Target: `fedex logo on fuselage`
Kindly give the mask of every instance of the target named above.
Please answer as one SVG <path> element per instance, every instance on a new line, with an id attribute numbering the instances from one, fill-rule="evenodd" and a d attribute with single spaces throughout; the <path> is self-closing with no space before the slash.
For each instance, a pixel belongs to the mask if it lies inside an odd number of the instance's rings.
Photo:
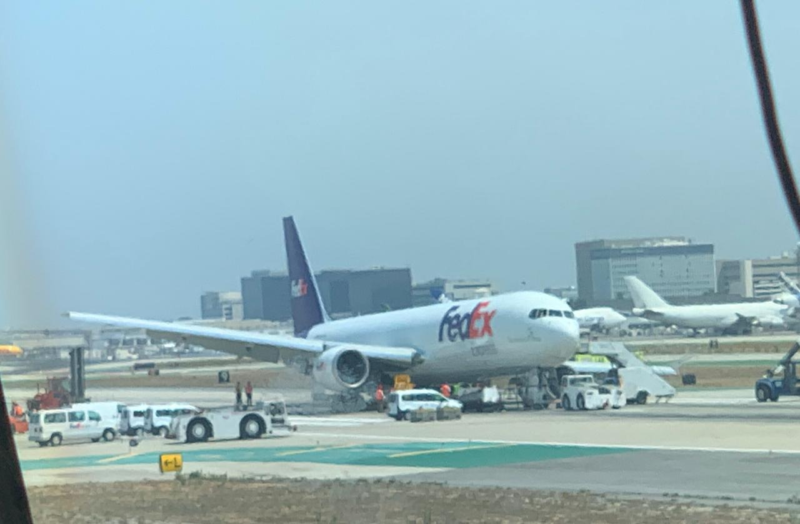
<path id="1" fill-rule="evenodd" d="M 481 301 L 472 310 L 466 313 L 462 314 L 457 313 L 460 306 L 457 305 L 450 308 L 445 314 L 440 324 L 439 331 L 439 341 L 443 343 L 445 335 L 449 341 L 453 342 L 457 339 L 464 340 L 481 338 L 485 336 L 493 336 L 491 321 L 496 314 L 497 310 L 488 311 L 489 301 Z"/>

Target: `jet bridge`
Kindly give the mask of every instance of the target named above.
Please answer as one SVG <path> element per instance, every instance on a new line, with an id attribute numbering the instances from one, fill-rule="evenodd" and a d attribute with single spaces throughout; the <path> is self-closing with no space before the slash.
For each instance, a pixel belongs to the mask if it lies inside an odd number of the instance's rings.
<path id="1" fill-rule="evenodd" d="M 666 366 L 650 366 L 638 358 L 621 342 L 594 341 L 582 346 L 582 352 L 605 357 L 610 363 L 606 381 L 616 381 L 622 388 L 629 403 L 645 404 L 651 396 L 657 401 L 668 400 L 676 394 L 676 389 L 663 379 L 660 375 L 667 374 L 676 374 L 675 370 Z"/>

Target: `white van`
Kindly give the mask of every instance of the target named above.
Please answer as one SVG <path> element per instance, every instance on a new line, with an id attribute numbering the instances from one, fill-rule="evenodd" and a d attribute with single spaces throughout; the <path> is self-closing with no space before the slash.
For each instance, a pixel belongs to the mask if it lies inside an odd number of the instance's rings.
<path id="1" fill-rule="evenodd" d="M 186 404 L 168 404 L 166 405 L 155 405 L 149 406 L 145 413 L 144 430 L 155 435 L 159 435 L 163 437 L 167 437 L 169 433 L 169 429 L 173 419 L 178 416 L 196 414 L 200 412 L 199 408 Z"/>
<path id="2" fill-rule="evenodd" d="M 146 411 L 150 406 L 143 404 L 124 407 L 120 415 L 120 422 L 119 426 L 121 434 L 132 436 L 142 436 L 144 433 Z"/>
<path id="3" fill-rule="evenodd" d="M 101 417 L 104 422 L 111 425 L 114 429 L 116 433 L 120 433 L 120 427 L 121 415 L 126 406 L 125 404 L 117 402 L 110 401 L 106 402 L 93 402 L 74 404 L 70 407 L 74 409 L 83 409 L 96 411 Z"/>
<path id="4" fill-rule="evenodd" d="M 408 416 L 408 412 L 419 409 L 435 409 L 442 407 L 455 408 L 461 410 L 463 406 L 462 403 L 456 400 L 447 398 L 440 393 L 432 389 L 414 389 L 392 392 L 388 398 L 388 415 L 398 420 L 405 420 Z"/>
<path id="5" fill-rule="evenodd" d="M 116 435 L 111 422 L 105 423 L 99 413 L 93 410 L 70 408 L 68 409 L 46 410 L 30 414 L 29 440 L 36 442 L 41 446 L 51 445 L 58 446 L 64 441 L 74 441 L 89 440 L 96 443 L 101 440 L 112 441 Z"/>

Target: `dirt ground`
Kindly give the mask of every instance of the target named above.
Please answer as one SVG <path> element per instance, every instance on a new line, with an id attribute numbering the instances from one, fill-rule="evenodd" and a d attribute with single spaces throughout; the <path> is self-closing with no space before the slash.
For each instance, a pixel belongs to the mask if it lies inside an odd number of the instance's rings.
<path id="1" fill-rule="evenodd" d="M 230 390 L 236 382 L 245 383 L 250 380 L 256 389 L 277 388 L 292 388 L 311 389 L 312 379 L 290 369 L 265 369 L 250 370 L 242 369 L 230 371 L 230 383 L 220 384 L 216 375 L 202 374 L 197 375 L 189 373 L 177 375 L 170 375 L 150 376 L 141 373 L 111 377 L 87 377 L 87 386 L 92 387 L 217 387 Z"/>
<path id="2" fill-rule="evenodd" d="M 362 523 L 386 522 L 415 523 L 559 523 L 628 524 L 644 522 L 651 524 L 682 523 L 779 523 L 800 522 L 800 505 L 796 511 L 711 504 L 699 504 L 665 496 L 663 500 L 641 499 L 621 499 L 588 493 L 558 493 L 496 488 L 459 488 L 433 484 L 411 484 L 387 481 L 234 480 L 184 477 L 179 481 L 52 486 L 30 489 L 30 496 L 35 522 L 47 524 L 91 524 L 98 523 L 137 524 L 218 523 L 227 524 L 274 523 Z"/>
<path id="3" fill-rule="evenodd" d="M 689 339 L 681 343 L 660 344 L 649 341 L 645 343 L 638 342 L 634 339 L 626 339 L 622 340 L 628 349 L 648 355 L 680 355 L 696 353 L 707 354 L 739 354 L 784 353 L 791 347 L 792 342 L 758 339 L 739 341 L 730 341 L 725 337 L 715 338 L 720 344 L 716 347 L 709 347 L 708 338 Z"/>
<path id="4" fill-rule="evenodd" d="M 719 388 L 754 387 L 756 381 L 764 375 L 765 371 L 768 366 L 695 366 L 685 365 L 681 367 L 681 374 L 696 374 L 697 383 L 692 388 Z M 682 388 L 681 379 L 680 375 L 672 377 L 664 377 L 675 387 Z"/>
<path id="5" fill-rule="evenodd" d="M 216 374 L 167 374 L 156 376 L 150 376 L 143 372 L 110 376 L 96 376 L 88 375 L 86 381 L 88 388 L 133 387 L 216 387 L 224 389 L 231 389 L 236 382 L 245 383 L 250 380 L 256 389 L 274 388 L 287 389 L 310 389 L 312 382 L 310 377 L 285 369 L 258 369 L 254 370 L 238 369 L 230 372 L 230 383 L 220 385 Z M 29 388 L 35 393 L 37 385 L 41 386 L 45 379 L 37 380 L 15 381 L 13 387 L 20 389 Z"/>

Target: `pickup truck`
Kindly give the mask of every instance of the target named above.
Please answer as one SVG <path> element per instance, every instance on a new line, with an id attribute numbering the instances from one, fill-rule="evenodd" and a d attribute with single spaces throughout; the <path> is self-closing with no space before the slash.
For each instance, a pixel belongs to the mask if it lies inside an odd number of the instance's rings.
<path id="1" fill-rule="evenodd" d="M 561 405 L 564 410 L 583 410 L 612 408 L 617 410 L 626 404 L 625 396 L 621 388 L 611 385 L 600 385 L 596 383 L 592 375 L 567 375 L 562 377 L 561 384 Z"/>
<path id="2" fill-rule="evenodd" d="M 462 411 L 475 411 L 479 412 L 490 411 L 501 411 L 503 408 L 503 404 L 499 390 L 496 386 L 486 386 L 484 387 L 462 387 L 456 399 L 462 403 Z"/>

